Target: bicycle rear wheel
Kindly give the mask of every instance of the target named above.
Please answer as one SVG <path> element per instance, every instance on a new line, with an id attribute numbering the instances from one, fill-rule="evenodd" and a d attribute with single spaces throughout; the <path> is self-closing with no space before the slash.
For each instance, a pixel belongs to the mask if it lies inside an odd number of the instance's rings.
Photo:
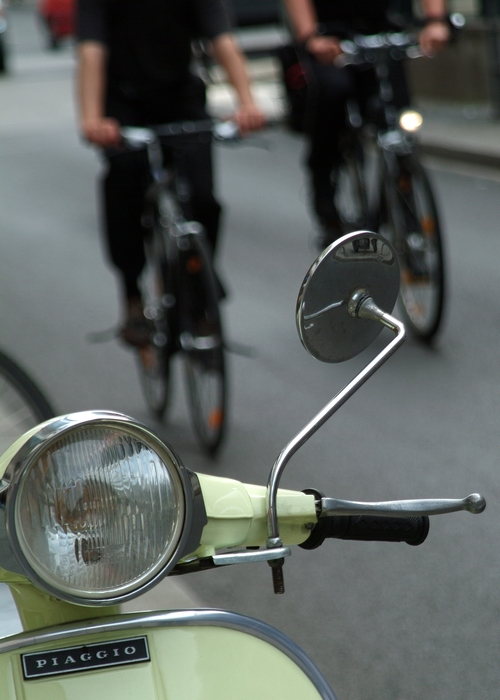
<path id="1" fill-rule="evenodd" d="M 215 456 L 224 436 L 226 421 L 226 372 L 223 333 L 219 308 L 220 287 L 212 266 L 211 253 L 204 237 L 198 234 L 189 234 L 189 246 L 182 256 L 181 260 L 183 284 L 183 312 L 184 326 L 181 330 L 180 340 L 185 360 L 185 371 L 190 409 L 194 429 L 201 444 L 210 456 Z"/>
<path id="2" fill-rule="evenodd" d="M 169 292 L 168 271 L 163 234 L 162 230 L 154 230 L 145 243 L 146 262 L 141 278 L 141 289 L 145 316 L 151 321 L 151 335 L 150 342 L 145 346 L 138 349 L 137 357 L 139 374 L 146 403 L 154 416 L 159 419 L 164 417 L 168 404 L 170 392 L 170 379 L 169 310 L 172 305 L 169 300 L 174 299 Z"/>
<path id="3" fill-rule="evenodd" d="M 443 315 L 445 300 L 445 272 L 442 233 L 435 201 L 428 177 L 424 169 L 414 155 L 400 157 L 397 177 L 386 182 L 386 219 L 389 226 L 388 234 L 394 245 L 398 255 L 401 273 L 400 301 L 403 315 L 414 336 L 426 342 L 431 341 L 439 330 Z"/>
<path id="4" fill-rule="evenodd" d="M 22 369 L 4 353 L 0 351 L 0 455 L 4 452 L 14 441 L 27 431 L 42 422 L 51 418 L 55 415 L 51 406 L 40 390 Z"/>

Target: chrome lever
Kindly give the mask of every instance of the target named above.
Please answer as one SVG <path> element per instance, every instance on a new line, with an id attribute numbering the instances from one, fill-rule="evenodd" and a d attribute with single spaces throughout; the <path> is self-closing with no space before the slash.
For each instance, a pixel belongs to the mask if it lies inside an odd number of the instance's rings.
<path id="1" fill-rule="evenodd" d="M 472 494 L 463 499 L 436 499 L 408 500 L 367 503 L 326 498 L 321 499 L 321 517 L 336 516 L 378 515 L 385 517 L 416 517 L 442 514 L 460 511 L 464 510 L 474 514 L 482 513 L 486 507 L 486 500 L 479 494 Z"/>

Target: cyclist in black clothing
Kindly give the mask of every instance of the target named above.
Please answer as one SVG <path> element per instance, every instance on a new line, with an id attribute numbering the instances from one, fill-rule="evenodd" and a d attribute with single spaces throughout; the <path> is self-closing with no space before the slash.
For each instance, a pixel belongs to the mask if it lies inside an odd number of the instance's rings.
<path id="1" fill-rule="evenodd" d="M 339 137 L 345 123 L 346 101 L 354 94 L 362 104 L 378 93 L 374 70 L 338 67 L 333 63 L 341 53 L 340 41 L 353 33 L 370 34 L 396 29 L 387 16 L 391 0 L 284 0 L 292 28 L 302 52 L 308 84 L 308 98 L 306 124 L 309 140 L 307 161 L 311 182 L 312 205 L 321 227 L 320 246 L 324 247 L 342 234 L 341 223 L 333 201 L 335 190 L 335 174 L 342 157 L 339 146 Z M 426 23 L 418 38 L 424 54 L 430 55 L 443 47 L 449 39 L 449 26 L 446 16 L 446 0 L 420 0 Z M 394 61 L 391 67 L 395 105 L 401 108 L 409 104 L 409 96 L 401 62 Z"/>
<path id="2" fill-rule="evenodd" d="M 120 125 L 140 126 L 206 118 L 204 83 L 191 70 L 193 39 L 204 38 L 210 41 L 214 57 L 225 69 L 238 97 L 239 104 L 233 116 L 243 133 L 262 127 L 265 118 L 253 101 L 243 58 L 232 36 L 230 17 L 224 0 L 77 0 L 78 94 L 81 132 L 86 139 L 103 148 L 107 159 L 107 167 L 102 183 L 102 217 L 110 258 L 120 274 L 124 304 L 123 339 L 133 345 L 143 345 L 149 338 L 149 328 L 143 312 L 138 281 L 144 262 L 142 215 L 144 195 L 148 184 L 144 153 L 121 150 Z M 186 151 L 185 164 L 191 192 L 191 209 L 189 216 L 203 224 L 215 250 L 221 208 L 213 193 L 211 138 Z"/>

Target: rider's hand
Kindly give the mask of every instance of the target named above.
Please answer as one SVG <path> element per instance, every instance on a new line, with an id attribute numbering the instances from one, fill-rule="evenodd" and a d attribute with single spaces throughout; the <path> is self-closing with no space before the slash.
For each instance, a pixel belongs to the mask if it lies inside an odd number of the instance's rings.
<path id="1" fill-rule="evenodd" d="M 115 119 L 104 117 L 89 118 L 82 121 L 81 130 L 83 137 L 90 142 L 101 147 L 110 147 L 119 145 L 121 141 L 120 126 L 119 122 Z"/>
<path id="2" fill-rule="evenodd" d="M 318 62 L 331 65 L 338 56 L 342 54 L 342 50 L 340 46 L 340 41 L 335 37 L 329 36 L 313 35 L 305 42 L 304 46 L 307 51 L 315 57 Z"/>
<path id="3" fill-rule="evenodd" d="M 448 22 L 441 20 L 428 22 L 424 29 L 419 33 L 419 44 L 422 51 L 426 56 L 431 56 L 445 48 L 450 39 L 450 28 Z"/>
<path id="4" fill-rule="evenodd" d="M 249 132 L 258 130 L 262 128 L 266 122 L 266 118 L 262 111 L 254 104 L 247 105 L 241 105 L 232 116 L 231 119 L 237 123 L 239 130 L 242 135 Z"/>

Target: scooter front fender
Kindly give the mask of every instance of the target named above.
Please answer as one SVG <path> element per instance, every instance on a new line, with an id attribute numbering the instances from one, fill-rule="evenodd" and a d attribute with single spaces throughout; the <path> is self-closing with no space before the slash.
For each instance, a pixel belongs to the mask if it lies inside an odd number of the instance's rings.
<path id="1" fill-rule="evenodd" d="M 335 695 L 309 657 L 290 639 L 265 623 L 233 613 L 217 610 L 183 610 L 179 611 L 122 615 L 105 620 L 96 620 L 17 635 L 0 641 L 0 697 L 4 700 L 86 700 L 104 697 L 108 700 L 138 699 L 147 700 L 218 700 L 225 698 L 236 700 L 319 700 L 335 700 Z"/>

